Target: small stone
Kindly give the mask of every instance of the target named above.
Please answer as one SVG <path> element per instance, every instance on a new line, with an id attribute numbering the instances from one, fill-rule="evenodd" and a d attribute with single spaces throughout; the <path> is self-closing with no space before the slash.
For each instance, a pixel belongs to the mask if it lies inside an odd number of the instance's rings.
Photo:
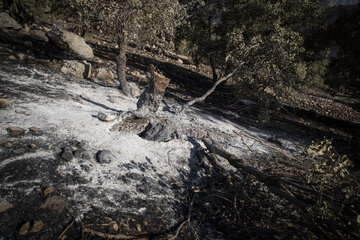
<path id="1" fill-rule="evenodd" d="M 7 211 L 7 210 L 12 208 L 15 206 L 9 202 L 5 201 L 1 201 L 0 204 L 0 213 Z"/>
<path id="2" fill-rule="evenodd" d="M 80 150 L 76 150 L 74 155 L 75 157 L 75 158 L 79 159 L 83 157 L 83 152 Z"/>
<path id="3" fill-rule="evenodd" d="M 138 223 L 136 226 L 137 227 L 137 231 L 140 232 L 142 231 L 141 227 Z"/>
<path id="4" fill-rule="evenodd" d="M 136 84 L 137 83 L 131 82 L 129 82 L 129 84 L 131 87 L 131 93 L 130 93 L 132 97 L 139 97 L 141 94 L 141 92 L 139 88 Z"/>
<path id="5" fill-rule="evenodd" d="M 25 59 L 25 55 L 20 53 L 17 55 L 17 56 L 19 60 L 23 61 Z"/>
<path id="6" fill-rule="evenodd" d="M 29 148 L 30 148 L 34 150 L 38 147 L 36 145 L 32 143 L 33 144 L 29 144 Z"/>
<path id="7" fill-rule="evenodd" d="M 28 41 L 25 41 L 24 44 L 25 46 L 30 47 L 33 45 L 32 42 Z"/>
<path id="8" fill-rule="evenodd" d="M 5 109 L 9 107 L 10 106 L 10 102 L 6 99 L 2 98 L 0 98 L 0 109 Z"/>
<path id="9" fill-rule="evenodd" d="M 20 148 L 13 150 L 13 153 L 18 154 L 22 154 L 26 152 L 26 149 L 24 148 Z"/>
<path id="10" fill-rule="evenodd" d="M 23 224 L 19 231 L 19 235 L 24 235 L 28 233 L 30 228 L 30 222 L 25 222 L 27 223 Z"/>
<path id="11" fill-rule="evenodd" d="M 102 112 L 99 112 L 97 117 L 98 117 L 99 120 L 107 122 L 114 121 L 116 118 L 117 117 L 106 114 Z"/>
<path id="12" fill-rule="evenodd" d="M 34 126 L 29 128 L 29 132 L 34 135 L 41 135 L 41 133 L 40 129 Z"/>
<path id="13" fill-rule="evenodd" d="M 64 160 L 68 161 L 72 161 L 74 158 L 74 157 L 71 147 L 65 147 L 63 151 L 61 156 Z"/>
<path id="14" fill-rule="evenodd" d="M 112 151 L 106 150 L 102 150 L 97 153 L 97 160 L 99 163 L 103 163 L 107 164 L 111 162 L 113 160 L 113 156 L 111 152 Z"/>
<path id="15" fill-rule="evenodd" d="M 6 131 L 8 131 L 10 136 L 13 137 L 17 137 L 24 134 L 25 132 L 25 130 L 19 127 L 10 127 L 6 129 L 8 130 Z"/>
<path id="16" fill-rule="evenodd" d="M 85 152 L 83 155 L 83 159 L 87 160 L 91 160 L 92 158 L 91 154 L 89 152 Z"/>
<path id="17" fill-rule="evenodd" d="M 16 60 L 16 57 L 12 55 L 11 54 L 8 58 L 11 60 Z"/>
<path id="18" fill-rule="evenodd" d="M 9 148 L 13 147 L 13 144 L 10 142 L 8 142 L 4 144 L 4 147 Z"/>
<path id="19" fill-rule="evenodd" d="M 43 192 L 45 196 L 49 195 L 55 191 L 55 188 L 52 186 L 48 186 L 48 188 L 47 186 Z"/>
<path id="20" fill-rule="evenodd" d="M 39 232 L 42 228 L 43 230 L 44 225 L 42 221 L 34 221 L 34 223 L 30 231 L 31 232 Z"/>
<path id="21" fill-rule="evenodd" d="M 119 229 L 119 227 L 117 223 L 115 221 L 112 225 L 112 228 L 116 233 Z"/>
<path id="22" fill-rule="evenodd" d="M 81 141 L 81 142 L 77 144 L 77 146 L 79 149 L 83 149 L 83 150 L 87 147 L 87 143 L 85 141 Z"/>
<path id="23" fill-rule="evenodd" d="M 126 177 L 131 179 L 140 181 L 141 180 L 144 178 L 141 174 L 135 173 L 128 173 L 127 172 Z"/>

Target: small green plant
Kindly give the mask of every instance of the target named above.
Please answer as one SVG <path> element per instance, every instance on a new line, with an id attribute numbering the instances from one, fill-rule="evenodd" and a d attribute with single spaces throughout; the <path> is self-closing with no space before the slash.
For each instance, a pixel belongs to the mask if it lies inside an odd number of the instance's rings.
<path id="1" fill-rule="evenodd" d="M 328 232 L 324 227 L 331 229 L 335 224 L 337 229 L 342 229 L 336 232 L 337 235 L 331 236 L 333 238 L 339 237 L 349 239 L 357 236 L 356 233 L 360 231 L 360 194 L 359 173 L 351 170 L 353 166 L 349 158 L 345 155 L 341 155 L 336 152 L 334 148 L 331 140 L 325 138 L 320 141 L 313 142 L 306 151 L 313 161 L 307 179 L 308 184 L 317 192 L 314 203 L 308 208 L 306 217 L 319 226 L 322 226 L 322 231 Z"/>

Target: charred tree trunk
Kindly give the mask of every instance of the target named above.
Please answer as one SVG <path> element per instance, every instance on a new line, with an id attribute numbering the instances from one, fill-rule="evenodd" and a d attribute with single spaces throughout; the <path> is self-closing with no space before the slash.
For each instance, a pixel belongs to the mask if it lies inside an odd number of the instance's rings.
<path id="1" fill-rule="evenodd" d="M 151 70 L 152 78 L 149 85 L 146 89 L 141 95 L 137 103 L 137 108 L 135 111 L 125 112 L 120 116 L 120 122 L 116 124 L 112 127 L 112 130 L 124 131 L 129 132 L 133 132 L 139 135 L 144 138 L 154 140 L 169 140 L 169 136 L 171 135 L 173 130 L 168 126 L 166 122 L 159 121 L 155 115 L 159 107 L 164 95 L 166 89 L 171 79 L 165 77 L 159 73 L 156 72 L 154 67 L 151 65 Z"/>
<path id="2" fill-rule="evenodd" d="M 216 70 L 215 62 L 213 57 L 211 56 L 210 55 L 209 59 L 212 70 L 213 80 L 213 82 L 216 82 L 218 80 L 218 76 Z"/>
<path id="3" fill-rule="evenodd" d="M 130 96 L 131 94 L 131 87 L 129 83 L 127 82 L 126 77 L 126 63 L 127 39 L 127 33 L 126 31 L 122 31 L 118 36 L 118 40 L 119 52 L 117 56 L 116 55 L 117 67 L 117 73 L 120 84 L 120 89 L 126 96 Z"/>
<path id="4" fill-rule="evenodd" d="M 170 79 L 156 72 L 154 67 L 152 65 L 151 67 L 152 81 L 148 88 L 143 92 L 139 99 L 137 103 L 137 108 L 136 113 L 137 115 L 141 115 L 143 117 L 149 115 L 154 115 L 158 109 L 165 93 L 165 91 L 170 81 Z"/>

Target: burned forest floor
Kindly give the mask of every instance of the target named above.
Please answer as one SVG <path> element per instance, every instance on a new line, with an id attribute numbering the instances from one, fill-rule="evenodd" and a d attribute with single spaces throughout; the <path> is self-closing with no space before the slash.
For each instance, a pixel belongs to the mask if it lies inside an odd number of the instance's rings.
<path id="1" fill-rule="evenodd" d="M 179 57 L 129 47 L 128 55 L 127 78 L 142 90 L 148 85 L 147 73 L 149 65 L 153 65 L 171 80 L 157 115 L 161 119 L 178 128 L 176 135 L 163 141 L 153 141 L 142 138 L 137 130 L 113 131 L 114 121 L 99 121 L 100 112 L 115 119 L 120 113 L 136 109 L 137 98 L 124 96 L 116 86 L 116 78 L 110 83 L 91 78 L 77 79 L 67 76 L 60 71 L 64 60 L 78 60 L 72 55 L 61 52 L 50 44 L 16 32 L 0 30 L 0 98 L 7 100 L 0 112 L 0 240 L 21 239 L 273 239 L 307 239 L 316 237 L 306 226 L 306 220 L 294 206 L 270 193 L 250 176 L 244 176 L 222 159 L 208 153 L 200 138 L 209 135 L 219 142 L 226 150 L 243 159 L 248 165 L 261 169 L 274 167 L 278 161 L 290 161 L 286 156 L 291 155 L 299 165 L 306 148 L 316 139 L 331 139 L 338 153 L 349 155 L 356 168 L 360 167 L 360 99 L 346 94 L 336 94 L 326 89 L 316 88 L 294 93 L 282 101 L 280 108 L 268 109 L 266 119 L 259 117 L 261 110 L 258 103 L 248 104 L 249 99 L 234 99 L 231 85 L 223 84 L 203 102 L 193 106 L 184 114 L 174 114 L 186 102 L 205 93 L 212 85 L 209 68 L 203 65 L 198 68 Z M 115 44 L 89 37 L 87 41 L 94 50 L 95 59 L 87 61 L 94 67 L 105 68 L 115 74 L 116 64 L 114 59 L 116 52 Z"/>

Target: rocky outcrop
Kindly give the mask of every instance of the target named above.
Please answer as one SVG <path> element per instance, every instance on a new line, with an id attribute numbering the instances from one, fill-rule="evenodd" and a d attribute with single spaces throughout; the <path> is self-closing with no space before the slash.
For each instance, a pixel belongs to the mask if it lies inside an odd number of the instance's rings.
<path id="1" fill-rule="evenodd" d="M 49 41 L 48 37 L 47 37 L 45 32 L 40 30 L 29 30 L 29 34 L 35 38 L 40 41 L 48 42 Z"/>
<path id="2" fill-rule="evenodd" d="M 108 79 L 114 79 L 115 77 L 114 73 L 109 69 L 104 67 L 100 67 L 100 68 L 95 69 L 93 72 L 94 77 L 105 80 Z"/>
<path id="3" fill-rule="evenodd" d="M 9 29 L 20 30 L 22 28 L 20 24 L 15 20 L 9 16 L 6 12 L 1 12 L 0 15 L 0 28 L 5 28 Z"/>
<path id="4" fill-rule="evenodd" d="M 73 33 L 55 27 L 55 28 L 50 31 L 47 34 L 48 39 L 49 37 L 50 42 L 60 49 L 77 55 L 84 58 L 89 59 L 93 59 L 94 57 L 93 51 L 91 47 L 87 44 L 83 38 Z"/>
<path id="5" fill-rule="evenodd" d="M 90 77 L 91 71 L 91 65 L 86 62 L 86 61 L 66 60 L 65 62 L 64 60 L 61 70 L 62 74 L 63 73 L 79 79 L 86 79 Z"/>

